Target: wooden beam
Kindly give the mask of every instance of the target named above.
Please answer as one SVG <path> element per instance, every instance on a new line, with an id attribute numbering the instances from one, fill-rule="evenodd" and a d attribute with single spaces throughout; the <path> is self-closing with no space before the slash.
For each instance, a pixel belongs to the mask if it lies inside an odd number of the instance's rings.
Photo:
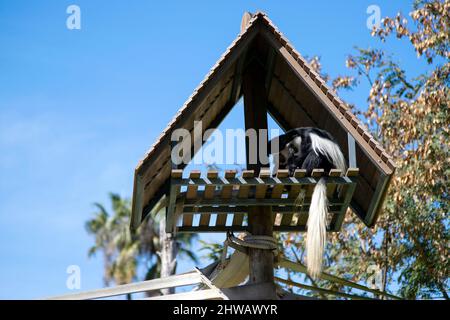
<path id="1" fill-rule="evenodd" d="M 131 232 L 135 232 L 145 218 L 146 214 L 140 209 L 143 208 L 143 184 L 141 175 L 138 174 L 138 172 L 135 172 L 134 182 L 133 191 L 134 189 L 133 198 L 133 202 L 132 206 L 133 206 L 135 212 L 131 215 L 130 228 Z M 152 208 L 156 204 L 165 193 L 168 189 L 168 183 L 167 182 L 165 190 L 160 189 L 158 199 L 153 199 Z M 151 208 L 150 208 L 147 213 L 151 211 Z"/>
<path id="2" fill-rule="evenodd" d="M 239 59 L 236 64 L 232 87 L 229 99 L 229 102 L 234 106 L 237 102 L 240 96 L 241 96 L 242 76 L 243 71 L 245 62 L 246 61 L 247 53 L 248 50 L 245 50 L 242 54 L 242 55 Z"/>
<path id="3" fill-rule="evenodd" d="M 272 104 L 269 104 L 268 109 L 268 111 L 272 118 L 284 132 L 286 132 L 291 129 L 291 127 L 288 123 L 288 122 L 284 120 L 284 119 Z"/>
<path id="4" fill-rule="evenodd" d="M 173 185 L 187 186 L 191 185 L 206 186 L 218 186 L 222 187 L 227 185 L 246 186 L 252 186 L 273 185 L 282 184 L 286 186 L 295 185 L 302 185 L 306 186 L 311 185 L 315 185 L 319 180 L 310 177 L 300 176 L 288 177 L 284 178 L 280 177 L 275 178 L 270 176 L 261 176 L 259 177 L 240 177 L 224 179 L 220 177 L 206 179 L 202 177 L 192 179 L 190 178 L 172 178 L 171 183 Z M 343 184 L 351 183 L 351 180 L 345 177 L 328 177 L 321 177 L 326 180 L 326 183 Z"/>
<path id="5" fill-rule="evenodd" d="M 201 196 L 203 192 L 199 193 L 199 198 L 195 199 L 184 199 L 184 197 L 179 198 L 179 202 L 182 202 L 183 206 L 187 207 L 220 206 L 263 206 L 290 205 L 294 205 L 296 199 L 290 198 L 255 198 L 241 199 L 237 197 L 233 197 L 225 199 L 216 198 L 214 199 L 202 199 Z M 330 198 L 329 201 L 330 205 L 344 205 L 346 202 L 339 198 Z M 306 209 L 310 204 L 311 196 L 306 198 L 303 204 L 298 206 L 298 210 Z M 229 210 L 233 211 L 232 209 Z"/>
<path id="6" fill-rule="evenodd" d="M 205 190 L 203 195 L 204 199 L 210 199 L 214 197 L 215 190 L 215 186 L 211 185 L 207 185 L 206 187 L 205 185 Z M 210 220 L 210 212 L 212 212 L 213 211 L 209 211 L 209 212 L 202 215 L 201 216 L 199 221 L 199 225 L 204 226 L 209 226 Z M 207 178 L 210 179 L 216 178 L 218 177 L 218 173 L 219 172 L 210 170 L 207 174 Z"/>
<path id="7" fill-rule="evenodd" d="M 269 163 L 261 163 L 261 160 L 259 156 L 259 146 L 260 138 L 265 138 L 267 142 L 267 130 L 268 126 L 267 121 L 267 98 L 263 81 L 264 77 L 263 69 L 259 65 L 259 64 L 255 62 L 249 65 L 243 77 L 244 106 L 245 120 L 245 124 L 246 130 L 256 130 L 257 140 L 256 146 L 249 146 L 249 137 L 246 137 L 246 142 L 247 170 L 254 170 L 256 177 L 259 173 L 262 166 L 267 166 Z M 256 159 L 250 159 L 251 151 L 256 152 Z M 266 130 L 266 136 L 260 136 L 260 130 Z M 250 163 L 250 160 L 254 160 L 255 163 Z"/>
<path id="8" fill-rule="evenodd" d="M 250 186 L 246 185 L 240 185 L 237 197 L 241 199 L 245 199 L 248 198 L 249 193 L 250 189 Z M 233 220 L 232 222 L 233 226 L 240 226 L 243 224 L 243 220 L 244 216 L 242 215 L 236 214 L 235 210 Z M 251 170 L 244 170 L 242 173 L 242 178 L 253 178 L 255 173 Z M 246 213 L 247 211 L 247 207 L 245 211 Z"/>
<path id="9" fill-rule="evenodd" d="M 375 190 L 368 210 L 367 211 L 367 215 L 364 219 L 364 222 L 367 226 L 372 227 L 382 207 L 388 189 L 387 186 L 392 177 L 387 175 L 381 174 L 380 178 L 378 182 Z"/>
<path id="10" fill-rule="evenodd" d="M 168 196 L 169 198 L 168 205 L 166 209 L 166 232 L 169 233 L 173 232 L 176 222 L 176 216 L 175 212 L 177 196 L 180 190 L 180 186 L 175 184 L 170 184 L 170 192 Z M 182 170 L 180 169 L 176 169 L 178 170 L 172 170 L 172 178 L 176 179 L 180 179 L 182 175 Z"/>
<path id="11" fill-rule="evenodd" d="M 265 85 L 267 94 L 269 95 L 272 81 L 273 73 L 274 68 L 276 59 L 276 52 L 274 48 L 270 46 L 269 51 L 267 58 L 266 67 L 267 65 L 267 71 L 265 79 Z"/>
<path id="12" fill-rule="evenodd" d="M 195 271 L 187 273 L 163 278 L 122 285 L 115 287 L 99 289 L 90 291 L 64 295 L 47 298 L 50 300 L 80 300 L 95 299 L 142 292 L 162 289 L 163 288 L 192 285 L 203 282 L 201 276 Z"/>
<path id="13" fill-rule="evenodd" d="M 183 214 L 200 214 L 201 216 L 206 215 L 209 213 L 227 213 L 231 212 L 241 217 L 248 213 L 248 206 L 238 205 L 240 204 L 235 205 L 231 208 L 223 203 L 223 206 L 218 206 L 215 204 L 211 205 L 198 207 L 190 206 L 192 207 L 184 206 L 183 210 Z M 302 214 L 308 214 L 308 205 L 301 206 L 285 205 L 277 205 L 271 204 L 273 210 L 284 215 L 294 212 Z M 329 206 L 329 212 L 333 212 L 337 213 L 340 212 L 341 205 L 336 203 L 331 203 Z M 199 224 L 205 226 L 207 224 Z M 240 223 L 235 225 L 241 225 Z"/>
<path id="14" fill-rule="evenodd" d="M 342 191 L 344 195 L 344 201 L 340 214 L 338 215 L 333 227 L 332 226 L 333 230 L 340 230 L 345 217 L 346 212 L 348 207 L 349 206 L 355 190 L 356 186 L 356 182 L 354 179 L 353 183 L 344 186 Z M 357 177 L 358 175 L 359 170 L 356 168 L 349 168 L 346 174 L 347 178 L 351 179 Z"/>
<path id="15" fill-rule="evenodd" d="M 244 97 L 244 102 L 245 124 L 246 130 L 253 129 L 257 131 L 257 146 L 250 146 L 248 137 L 246 141 L 247 169 L 254 170 L 255 175 L 259 175 L 260 169 L 268 163 L 262 163 L 259 154 L 259 141 L 265 141 L 260 139 L 260 129 L 266 129 L 265 136 L 261 137 L 267 141 L 267 118 L 268 96 L 265 86 L 265 71 L 257 62 L 250 64 L 244 73 L 242 86 Z M 265 295 L 261 295 L 260 299 L 273 299 L 275 296 L 274 275 L 273 267 L 274 261 L 273 253 L 269 250 L 265 250 L 249 248 L 249 283 L 253 284 L 270 283 L 273 287 L 264 291 Z M 265 207 L 255 206 L 249 208 L 248 230 L 253 235 L 258 235 L 273 236 L 272 210 L 271 207 Z M 256 154 L 256 163 L 250 163 L 249 157 L 252 148 Z M 263 162 L 267 160 L 263 158 Z"/>
<path id="16" fill-rule="evenodd" d="M 188 232 L 199 233 L 214 233 L 231 231 L 236 232 L 249 231 L 249 226 L 230 226 L 210 226 L 206 227 L 204 226 L 178 227 L 178 232 L 183 232 L 190 233 Z M 306 229 L 305 225 L 283 225 L 277 226 L 276 224 L 273 228 L 273 232 L 304 232 Z M 328 232 L 334 232 L 335 230 L 328 228 L 327 229 Z"/>

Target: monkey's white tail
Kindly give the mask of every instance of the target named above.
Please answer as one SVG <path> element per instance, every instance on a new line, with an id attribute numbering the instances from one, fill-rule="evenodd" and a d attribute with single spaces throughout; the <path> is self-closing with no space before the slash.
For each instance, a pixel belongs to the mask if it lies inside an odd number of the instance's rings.
<path id="1" fill-rule="evenodd" d="M 321 154 L 326 156 L 334 165 L 336 168 L 341 170 L 344 175 L 346 171 L 345 159 L 338 145 L 334 142 L 330 140 L 321 137 L 315 134 L 310 134 L 312 148 L 317 155 Z"/>
<path id="2" fill-rule="evenodd" d="M 328 210 L 328 203 L 326 191 L 326 184 L 325 179 L 321 178 L 316 185 L 313 192 L 312 197 L 307 224 L 306 244 L 307 258 L 306 256 L 308 273 L 315 279 L 319 276 L 321 272 L 326 240 L 326 229 Z"/>

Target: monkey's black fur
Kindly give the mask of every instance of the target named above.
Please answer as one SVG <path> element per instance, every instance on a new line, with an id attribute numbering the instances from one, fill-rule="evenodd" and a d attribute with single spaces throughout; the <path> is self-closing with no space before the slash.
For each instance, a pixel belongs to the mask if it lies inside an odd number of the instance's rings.
<path id="1" fill-rule="evenodd" d="M 320 137 L 335 142 L 335 139 L 326 131 L 318 128 L 310 127 L 292 129 L 278 137 L 279 141 L 279 158 L 279 169 L 288 169 L 290 176 L 293 176 L 296 168 L 305 169 L 307 175 L 311 175 L 313 169 L 324 169 L 326 175 L 331 169 L 336 168 L 331 159 L 330 159 L 325 155 L 315 152 L 313 149 L 310 135 L 315 134 Z M 300 148 L 291 142 L 298 137 L 301 138 Z M 269 142 L 268 150 L 271 152 L 271 143 L 273 140 Z M 287 155 L 287 159 L 284 159 Z"/>

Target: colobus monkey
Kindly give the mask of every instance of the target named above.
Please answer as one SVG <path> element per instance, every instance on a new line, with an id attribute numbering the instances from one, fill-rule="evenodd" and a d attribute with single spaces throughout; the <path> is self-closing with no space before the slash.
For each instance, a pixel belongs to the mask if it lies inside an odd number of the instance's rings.
<path id="1" fill-rule="evenodd" d="M 339 147 L 332 136 L 326 131 L 316 128 L 307 127 L 293 129 L 282 135 L 273 139 L 269 143 L 268 149 L 272 152 L 271 148 L 274 143 L 278 143 L 279 148 L 279 152 L 273 151 L 274 161 L 274 176 L 278 169 L 288 169 L 290 177 L 294 175 L 295 169 L 305 169 L 309 176 L 314 169 L 323 169 L 327 174 L 332 168 L 340 169 L 344 174 L 346 170 L 345 159 Z M 307 262 L 307 268 L 309 273 L 313 278 L 317 278 L 321 271 L 326 239 L 326 229 L 328 210 L 325 179 L 321 178 L 316 185 L 313 191 L 307 224 L 306 244 Z"/>

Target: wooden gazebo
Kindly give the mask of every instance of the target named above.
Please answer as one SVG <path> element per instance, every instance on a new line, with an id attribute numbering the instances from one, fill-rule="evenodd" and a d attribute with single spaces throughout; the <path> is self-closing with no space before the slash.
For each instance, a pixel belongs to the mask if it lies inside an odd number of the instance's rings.
<path id="1" fill-rule="evenodd" d="M 356 188 L 350 204 L 354 212 L 370 227 L 374 224 L 381 207 L 383 198 L 395 167 L 390 157 L 353 114 L 293 47 L 264 13 L 258 12 L 247 21 L 244 16 L 241 32 L 217 62 L 152 146 L 144 158 L 139 163 L 135 171 L 133 198 L 132 228 L 137 228 L 145 217 L 160 200 L 169 193 L 170 187 L 172 167 L 170 156 L 170 135 L 175 128 L 186 128 L 192 132 L 195 121 L 203 121 L 203 133 L 208 129 L 217 127 L 230 111 L 244 93 L 242 88 L 244 68 L 252 62 L 258 65 L 264 76 L 264 85 L 267 96 L 267 111 L 284 130 L 305 126 L 313 126 L 326 129 L 334 136 L 343 150 L 348 150 L 348 160 L 355 159 L 348 167 L 359 167 L 359 174 L 356 180 Z M 352 144 L 355 140 L 354 149 Z"/>
<path id="2" fill-rule="evenodd" d="M 168 232 L 206 232 L 247 231 L 254 235 L 271 236 L 273 231 L 304 231 L 307 215 L 312 190 L 320 177 L 326 175 L 331 217 L 329 231 L 339 231 L 346 211 L 349 206 L 367 226 L 373 226 L 380 211 L 387 188 L 395 168 L 391 158 L 354 115 L 301 56 L 278 30 L 264 13 L 259 12 L 253 15 L 246 13 L 242 20 L 240 33 L 161 134 L 135 170 L 131 228 L 135 230 L 153 209 L 166 207 L 166 224 Z M 206 130 L 217 127 L 235 105 L 243 97 L 246 129 L 267 129 L 267 114 L 271 115 L 283 130 L 309 126 L 325 129 L 334 136 L 346 156 L 349 168 L 347 172 L 315 170 L 311 176 L 306 176 L 304 171 L 298 169 L 293 177 L 289 177 L 286 171 L 280 170 L 275 178 L 260 163 L 249 165 L 239 176 L 233 170 L 220 175 L 215 171 L 209 171 L 203 175 L 198 171 L 189 172 L 183 177 L 183 165 L 174 166 L 171 160 L 171 134 L 176 129 L 183 128 L 193 133 L 195 121 L 202 121 L 202 135 Z M 250 283 L 273 283 L 273 257 L 271 251 L 249 248 Z M 294 207 L 294 201 L 301 192 L 305 196 L 301 207 Z M 192 155 L 196 151 L 192 140 Z"/>

